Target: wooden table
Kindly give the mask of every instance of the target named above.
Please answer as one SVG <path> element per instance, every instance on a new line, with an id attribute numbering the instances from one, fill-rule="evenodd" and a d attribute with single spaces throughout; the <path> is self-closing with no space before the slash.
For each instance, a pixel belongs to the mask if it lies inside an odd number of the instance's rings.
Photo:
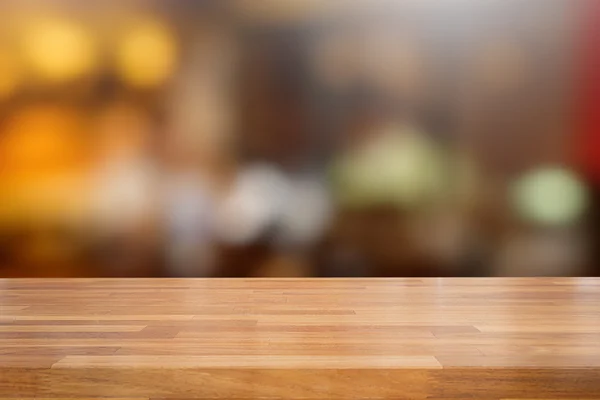
<path id="1" fill-rule="evenodd" d="M 105 397 L 139 399 L 156 398 L 251 399 L 259 398 L 312 399 L 407 398 L 457 399 L 462 398 L 517 399 L 600 398 L 600 279 L 533 278 L 523 279 L 123 279 L 0 280 L 0 398 L 74 398 Z"/>

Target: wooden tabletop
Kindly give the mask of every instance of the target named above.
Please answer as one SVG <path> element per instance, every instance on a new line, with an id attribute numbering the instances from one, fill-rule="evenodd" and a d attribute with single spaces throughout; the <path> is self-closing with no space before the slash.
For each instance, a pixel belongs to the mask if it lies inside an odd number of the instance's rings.
<path id="1" fill-rule="evenodd" d="M 588 278 L 485 279 L 64 279 L 54 280 L 34 279 L 0 280 L 0 398 L 75 398 L 104 397 L 137 399 L 160 398 L 246 399 L 263 398 L 345 399 L 368 398 L 487 398 L 491 399 L 560 398 L 600 399 L 600 279 Z"/>

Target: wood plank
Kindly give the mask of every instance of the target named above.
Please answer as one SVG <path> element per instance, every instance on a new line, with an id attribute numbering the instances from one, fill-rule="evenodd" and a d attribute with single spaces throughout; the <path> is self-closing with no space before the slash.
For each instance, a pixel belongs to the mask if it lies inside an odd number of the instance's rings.
<path id="1" fill-rule="evenodd" d="M 145 328 L 145 325 L 100 325 L 96 324 L 92 325 L 16 325 L 12 324 L 8 325 L 0 326 L 0 332 L 48 332 L 46 333 L 55 332 L 138 332 Z"/>
<path id="2" fill-rule="evenodd" d="M 0 399 L 15 398 L 228 399 L 357 399 L 361 398 L 428 399 L 600 399 L 600 278 L 412 279 L 290 279 L 20 279 L 0 281 Z"/>
<path id="3" fill-rule="evenodd" d="M 180 356 L 174 357 L 158 355 L 148 356 L 130 356 L 115 355 L 111 356 L 66 356 L 52 366 L 53 369 L 70 368 L 114 368 L 198 368 L 243 369 L 266 368 L 289 369 L 372 369 L 398 368 L 417 369 L 441 368 L 440 364 L 433 356 L 389 356 L 385 357 L 366 355 L 330 355 L 287 355 L 283 356 L 269 355 L 252 356 L 242 355 Z"/>

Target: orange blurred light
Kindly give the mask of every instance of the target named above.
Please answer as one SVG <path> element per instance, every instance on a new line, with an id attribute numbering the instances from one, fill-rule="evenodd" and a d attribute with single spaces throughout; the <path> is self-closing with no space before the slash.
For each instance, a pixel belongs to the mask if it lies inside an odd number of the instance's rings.
<path id="1" fill-rule="evenodd" d="M 4 131 L 0 138 L 0 177 L 15 176 L 25 179 L 37 179 L 63 172 L 69 171 L 80 166 L 84 156 L 81 137 L 81 122 L 77 114 L 70 110 L 57 107 L 33 106 L 17 113 L 10 118 Z"/>
<path id="2" fill-rule="evenodd" d="M 82 122 L 78 114 L 71 110 L 52 106 L 31 106 L 10 117 L 0 137 L 0 218 L 34 218 L 61 215 L 75 215 L 80 209 L 84 192 L 82 188 L 82 179 L 86 164 L 86 152 L 85 141 L 82 135 Z"/>

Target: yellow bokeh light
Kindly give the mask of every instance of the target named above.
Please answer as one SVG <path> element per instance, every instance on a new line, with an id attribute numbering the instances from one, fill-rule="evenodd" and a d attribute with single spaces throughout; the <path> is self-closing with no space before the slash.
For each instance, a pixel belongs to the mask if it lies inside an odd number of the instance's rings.
<path id="1" fill-rule="evenodd" d="M 91 72 L 96 64 L 96 53 L 93 39 L 83 26 L 73 21 L 56 18 L 49 18 L 35 21 L 25 29 L 23 36 L 23 49 L 24 55 L 33 73 L 40 78 L 52 82 L 62 82 L 81 77 Z"/>
<path id="2" fill-rule="evenodd" d="M 175 37 L 166 25 L 157 21 L 148 20 L 139 22 L 129 27 L 121 38 L 117 46 L 116 65 L 119 74 L 126 83 L 138 87 L 153 87 L 164 83 L 173 74 L 177 60 L 177 46 Z"/>

